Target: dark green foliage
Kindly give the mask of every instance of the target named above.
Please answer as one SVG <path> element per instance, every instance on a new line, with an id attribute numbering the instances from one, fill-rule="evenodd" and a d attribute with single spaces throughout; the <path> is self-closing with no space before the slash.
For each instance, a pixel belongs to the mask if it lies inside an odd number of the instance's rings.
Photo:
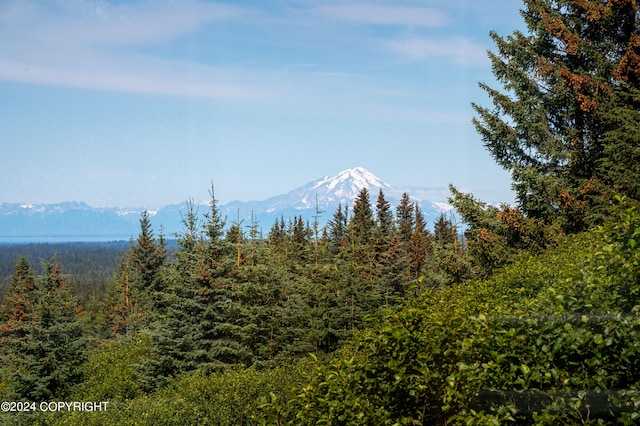
<path id="1" fill-rule="evenodd" d="M 418 205 L 416 205 L 414 215 L 414 225 L 409 243 L 410 267 L 410 273 L 413 279 L 418 279 L 421 275 L 428 258 L 432 257 L 431 247 L 432 245 L 433 236 L 430 231 L 427 230 L 427 225 L 423 215 Z"/>
<path id="2" fill-rule="evenodd" d="M 409 241 L 413 232 L 414 224 L 414 205 L 407 193 L 404 193 L 399 204 L 396 208 L 396 228 L 399 241 L 403 244 L 408 244 Z"/>
<path id="3" fill-rule="evenodd" d="M 434 225 L 434 242 L 440 245 L 454 244 L 457 239 L 457 231 L 454 225 L 450 219 L 447 219 L 446 215 L 442 213 Z"/>
<path id="4" fill-rule="evenodd" d="M 545 224 L 540 220 L 524 215 L 520 209 L 504 205 L 496 207 L 475 199 L 471 194 L 463 194 L 451 185 L 452 196 L 449 200 L 455 207 L 467 226 L 464 234 L 468 254 L 474 264 L 476 277 L 487 277 L 498 268 L 510 262 L 513 255 L 523 250 L 539 251 L 556 242 L 561 233 L 556 227 Z"/>
<path id="5" fill-rule="evenodd" d="M 3 299 L 0 320 L 0 342 L 2 346 L 3 381 L 9 385 L 11 390 L 2 399 L 41 401 L 67 396 L 72 388 L 83 378 L 79 367 L 83 361 L 87 342 L 79 321 L 80 308 L 65 282 L 65 278 L 60 272 L 58 263 L 48 263 L 45 267 L 45 274 L 35 277 L 23 256 L 16 265 L 16 270 L 11 285 Z"/>
<path id="6" fill-rule="evenodd" d="M 637 310 L 640 305 L 640 256 L 636 246 L 640 235 L 640 217 L 635 208 L 621 208 L 615 221 L 603 228 L 565 241 L 560 247 L 538 255 L 522 254 L 510 265 L 503 268 L 490 279 L 425 292 L 419 300 L 400 311 L 380 316 L 371 330 L 364 332 L 331 363 L 319 363 L 298 397 L 271 409 L 290 424 L 503 424 L 635 424 L 640 416 L 640 363 L 640 321 Z"/>
<path id="7" fill-rule="evenodd" d="M 342 206 L 340 203 L 332 218 L 327 225 L 329 244 L 331 252 L 335 254 L 339 253 L 342 247 L 346 244 L 347 239 L 348 210 L 348 206 L 343 210 Z"/>
<path id="8" fill-rule="evenodd" d="M 365 186 L 359 193 L 354 201 L 352 217 L 349 222 L 350 225 L 349 236 L 352 242 L 360 247 L 364 247 L 370 242 L 374 227 L 374 221 L 369 196 L 369 192 Z"/>
<path id="9" fill-rule="evenodd" d="M 281 219 L 276 219 L 268 235 L 267 239 L 270 246 L 274 251 L 279 251 L 283 250 L 284 243 L 285 239 L 285 222 L 283 217 L 279 218 Z"/>
<path id="10" fill-rule="evenodd" d="M 391 236 L 394 230 L 394 219 L 390 204 L 386 199 L 381 189 L 378 195 L 376 206 L 375 224 L 373 232 L 373 239 L 375 258 L 376 263 L 378 263 L 382 260 L 382 256 L 389 250 L 389 245 Z"/>
<path id="11" fill-rule="evenodd" d="M 131 242 L 131 247 L 129 251 L 129 260 L 131 270 L 139 282 L 138 286 L 142 290 L 151 293 L 162 290 L 161 273 L 161 269 L 166 259 L 166 249 L 163 237 L 161 234 L 159 240 L 155 239 L 151 223 L 148 212 L 146 210 L 142 212 L 140 222 L 140 232 L 135 242 Z"/>
<path id="12" fill-rule="evenodd" d="M 152 319 L 157 295 L 163 291 L 164 285 L 162 274 L 162 268 L 168 255 L 162 234 L 158 240 L 155 239 L 148 211 L 143 211 L 140 220 L 140 232 L 136 240 L 130 242 L 130 248 L 123 256 L 117 272 L 108 287 L 102 306 L 102 315 L 99 322 L 102 328 L 101 335 L 114 335 L 134 333 L 145 327 Z"/>
<path id="13" fill-rule="evenodd" d="M 309 260 L 310 240 L 312 233 L 308 223 L 303 222 L 302 216 L 298 217 L 294 217 L 293 221 L 290 226 L 290 254 L 299 261 L 305 263 Z"/>
<path id="14" fill-rule="evenodd" d="M 100 242 L 82 243 L 78 242 L 60 243 L 1 244 L 0 245 L 0 297 L 9 286 L 14 271 L 16 259 L 23 255 L 34 269 L 34 273 L 39 274 L 44 272 L 43 263 L 57 255 L 63 273 L 67 276 L 67 282 L 73 294 L 77 296 L 82 303 L 88 303 L 102 298 L 110 281 L 120 262 L 122 255 L 129 247 L 129 243 L 124 241 L 113 241 L 111 242 Z"/>
<path id="15" fill-rule="evenodd" d="M 637 2 L 628 0 L 609 2 L 577 0 L 528 0 L 522 13 L 529 33 L 516 32 L 505 38 L 491 32 L 498 51 L 489 54 L 494 75 L 506 91 L 501 92 L 484 84 L 480 85 L 494 101 L 492 109 L 473 104 L 479 118 L 473 120 L 486 146 L 498 164 L 511 172 L 518 202 L 525 215 L 548 224 L 555 223 L 565 232 L 576 232 L 600 221 L 614 192 L 636 198 L 638 177 L 633 147 L 637 142 L 639 117 L 638 102 L 639 27 Z"/>

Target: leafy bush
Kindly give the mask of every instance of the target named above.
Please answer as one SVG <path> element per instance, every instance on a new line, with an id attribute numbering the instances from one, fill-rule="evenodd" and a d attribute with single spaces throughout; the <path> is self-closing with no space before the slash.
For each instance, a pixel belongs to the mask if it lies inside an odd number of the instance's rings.
<path id="1" fill-rule="evenodd" d="M 636 248 L 640 235 L 640 218 L 634 208 L 619 209 L 617 221 L 597 230 L 569 238 L 558 247 L 537 256 L 524 254 L 490 279 L 424 293 L 421 299 L 397 313 L 388 312 L 376 321 L 372 330 L 360 334 L 353 344 L 328 364 L 318 363 L 297 397 L 285 404 L 274 400 L 268 406 L 271 416 L 283 424 L 498 424 L 508 422 L 519 424 L 594 424 L 611 423 L 634 424 L 640 416 L 640 323 L 639 310 L 640 256 Z"/>
<path id="2" fill-rule="evenodd" d="M 261 401 L 268 400 L 273 394 L 285 400 L 293 397 L 293 388 L 301 385 L 300 370 L 307 368 L 304 361 L 297 365 L 262 370 L 250 369 L 234 369 L 209 375 L 194 373 L 184 374 L 170 381 L 168 386 L 152 394 L 147 395 L 139 394 L 136 398 L 123 400 L 110 400 L 106 411 L 98 412 L 78 412 L 42 413 L 33 420 L 44 425 L 88 425 L 188 425 L 254 425 L 258 420 L 254 419 Z M 93 389 L 105 389 L 94 385 Z M 94 393 L 91 398 L 97 398 L 98 394 Z"/>
<path id="3" fill-rule="evenodd" d="M 75 397 L 79 400 L 104 401 L 121 401 L 138 397 L 143 394 L 137 375 L 137 368 L 143 360 L 152 356 L 153 352 L 153 344 L 150 337 L 142 333 L 133 337 L 124 337 L 107 341 L 97 349 L 84 368 L 87 379 L 80 388 Z"/>

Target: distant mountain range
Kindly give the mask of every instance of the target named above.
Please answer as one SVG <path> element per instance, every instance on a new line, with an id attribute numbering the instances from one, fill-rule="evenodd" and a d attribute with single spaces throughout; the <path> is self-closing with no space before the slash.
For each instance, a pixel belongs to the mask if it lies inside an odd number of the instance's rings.
<path id="1" fill-rule="evenodd" d="M 260 201 L 234 201 L 219 206 L 220 211 L 227 219 L 227 224 L 240 222 L 243 227 L 251 225 L 251 218 L 258 223 L 265 236 L 275 221 L 283 217 L 285 221 L 298 216 L 311 223 L 319 211 L 318 222 L 322 228 L 331 219 L 339 204 L 349 207 L 364 186 L 369 190 L 371 204 L 374 209 L 380 188 L 394 209 L 404 192 L 408 193 L 414 202 L 419 204 L 428 223 L 432 224 L 441 213 L 453 209 L 444 201 L 448 195 L 443 191 L 436 191 L 425 188 L 395 188 L 360 166 L 343 171 L 332 177 L 327 176 L 308 183 L 289 192 Z M 92 241 L 125 240 L 136 237 L 139 231 L 140 214 L 145 209 L 94 208 L 82 202 L 66 202 L 54 204 L 30 204 L 0 203 L 0 242 Z M 181 218 L 187 207 L 187 202 L 175 205 L 168 205 L 156 211 L 151 211 L 152 222 L 157 236 L 161 225 L 166 238 L 171 239 L 182 229 Z M 198 212 L 202 214 L 210 210 L 208 205 L 197 205 Z M 426 197 L 438 197 L 437 201 L 429 201 Z"/>

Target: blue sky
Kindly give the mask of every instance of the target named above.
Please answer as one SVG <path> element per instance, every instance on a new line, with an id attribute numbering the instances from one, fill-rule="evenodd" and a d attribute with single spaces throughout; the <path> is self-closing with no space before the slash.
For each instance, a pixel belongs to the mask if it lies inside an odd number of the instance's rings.
<path id="1" fill-rule="evenodd" d="M 450 183 L 488 201 L 513 201 L 508 174 L 493 162 L 473 127 L 471 102 L 490 103 L 476 83 L 482 81 L 495 85 L 485 51 L 494 48 L 489 30 L 505 35 L 523 27 L 519 12 L 521 2 L 513 0 L 387 0 L 373 1 L 267 0 L 253 1 L 155 0 L 109 1 L 75 0 L 43 1 L 1 0 L 0 9 L 0 202 L 47 203 L 78 200 L 96 207 L 110 206 L 155 208 L 192 198 L 203 202 L 213 180 L 219 201 L 265 199 L 344 169 L 362 166 L 392 185 L 444 188 Z"/>

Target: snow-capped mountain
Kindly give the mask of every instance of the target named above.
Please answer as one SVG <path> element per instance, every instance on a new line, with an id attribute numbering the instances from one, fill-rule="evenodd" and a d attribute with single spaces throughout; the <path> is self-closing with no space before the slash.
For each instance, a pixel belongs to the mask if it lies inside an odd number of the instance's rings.
<path id="1" fill-rule="evenodd" d="M 300 188 L 304 192 L 316 193 L 319 197 L 328 203 L 338 201 L 344 204 L 350 204 L 357 196 L 362 188 L 367 188 L 370 193 L 376 192 L 380 189 L 389 192 L 393 189 L 391 185 L 385 182 L 362 167 L 358 167 L 343 171 L 336 176 L 332 177 L 325 177 Z"/>
<path id="2" fill-rule="evenodd" d="M 341 172 L 334 176 L 326 176 L 294 189 L 287 193 L 259 201 L 235 201 L 219 206 L 222 215 L 227 217 L 227 225 L 240 221 L 243 227 L 251 225 L 252 216 L 266 234 L 275 221 L 281 218 L 285 220 L 300 217 L 311 223 L 317 218 L 320 228 L 332 218 L 340 203 L 344 207 L 351 206 L 362 188 L 368 188 L 371 205 L 375 206 L 380 189 L 393 207 L 397 205 L 403 193 L 408 193 L 414 202 L 420 205 L 428 223 L 432 224 L 441 213 L 452 209 L 446 202 L 446 192 L 439 190 L 435 191 L 424 188 L 395 188 L 361 166 Z M 139 218 L 143 209 L 95 208 L 81 202 L 65 202 L 67 203 L 30 205 L 4 203 L 0 205 L 0 241 L 53 241 L 107 240 L 128 239 L 136 236 L 139 230 Z M 186 209 L 186 203 L 175 205 L 168 205 L 152 213 L 152 222 L 156 230 L 162 226 L 165 237 L 171 238 L 182 229 L 181 215 Z M 196 206 L 200 214 L 208 211 L 209 205 Z M 434 202 L 426 199 L 426 195 L 434 195 L 438 198 Z"/>
<path id="3" fill-rule="evenodd" d="M 121 239 L 127 239 L 138 234 L 135 227 L 138 223 L 142 209 L 132 210 L 123 210 L 116 208 L 94 208 L 85 203 L 76 201 L 51 204 L 35 204 L 4 203 L 0 204 L 0 241 L 23 241 L 71 240 L 76 241 L 113 239 L 117 236 Z"/>
<path id="4" fill-rule="evenodd" d="M 324 226 L 330 219 L 340 203 L 344 207 L 351 206 L 363 187 L 368 189 L 370 201 L 374 207 L 380 190 L 393 207 L 397 206 L 403 193 L 407 192 L 415 203 L 419 204 L 428 222 L 434 222 L 440 214 L 453 208 L 445 202 L 446 196 L 440 201 L 433 202 L 413 196 L 410 191 L 394 187 L 362 167 L 358 167 L 351 169 L 347 169 L 332 177 L 327 176 L 308 183 L 285 194 L 277 196 L 261 201 L 246 202 L 234 201 L 220 207 L 221 211 L 233 220 L 239 217 L 250 221 L 251 211 L 264 228 L 271 226 L 276 219 L 282 218 L 286 219 L 300 216 L 312 223 L 318 212 L 322 212 L 318 217 L 319 226 Z M 425 193 L 427 189 L 423 189 L 419 192 Z"/>
<path id="5" fill-rule="evenodd" d="M 287 193 L 270 198 L 263 201 L 246 203 L 237 201 L 229 203 L 226 207 L 259 207 L 266 212 L 273 212 L 283 209 L 293 209 L 298 210 L 315 209 L 317 204 L 320 210 L 324 210 L 329 207 L 337 207 L 339 202 L 344 206 L 352 204 L 361 189 L 366 187 L 371 194 L 375 191 L 376 197 L 379 189 L 385 192 L 392 190 L 392 186 L 386 183 L 362 167 L 345 170 L 332 177 L 326 176 L 306 184 Z"/>

